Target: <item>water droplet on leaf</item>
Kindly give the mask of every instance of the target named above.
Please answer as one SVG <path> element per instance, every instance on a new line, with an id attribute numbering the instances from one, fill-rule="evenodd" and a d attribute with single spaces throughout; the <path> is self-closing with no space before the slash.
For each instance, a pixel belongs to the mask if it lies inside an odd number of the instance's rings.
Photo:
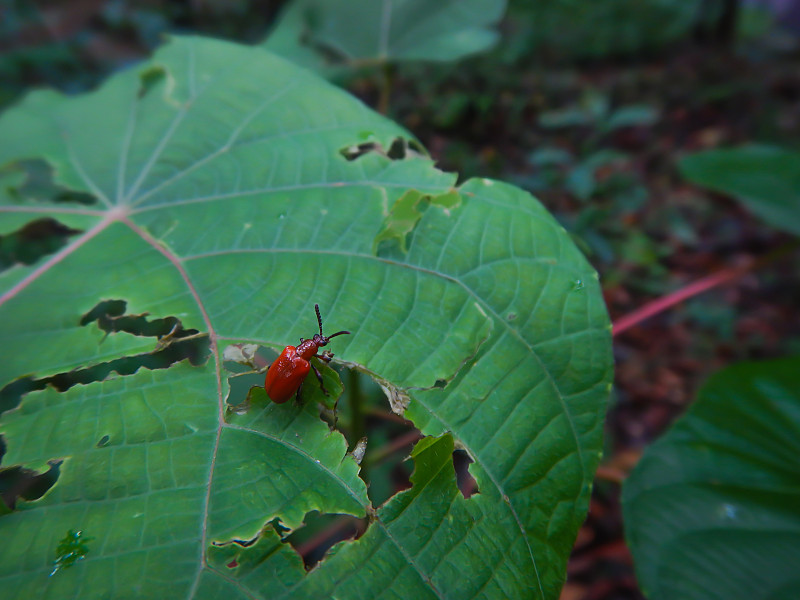
<path id="1" fill-rule="evenodd" d="M 719 508 L 720 515 L 723 519 L 727 519 L 732 520 L 736 519 L 737 515 L 737 511 L 736 507 L 729 504 L 724 504 Z"/>

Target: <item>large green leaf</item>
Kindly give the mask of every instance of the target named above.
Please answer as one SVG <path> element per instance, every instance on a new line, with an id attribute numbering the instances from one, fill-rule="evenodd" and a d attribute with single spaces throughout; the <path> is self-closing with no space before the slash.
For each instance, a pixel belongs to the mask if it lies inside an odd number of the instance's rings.
<path id="1" fill-rule="evenodd" d="M 742 202 L 745 206 L 772 226 L 800 235 L 800 153 L 775 147 L 755 145 L 747 145 L 739 148 L 710 150 L 687 156 L 680 161 L 681 174 L 688 180 L 698 185 L 733 196 Z"/>
<path id="2" fill-rule="evenodd" d="M 434 3 L 423 0 L 294 0 L 286 7 L 265 44 L 267 48 L 307 67 L 319 70 L 330 64 L 351 64 L 411 60 L 450 61 L 485 50 L 497 42 L 498 34 L 491 27 L 503 16 L 507 0 L 440 0 Z"/>
<path id="3" fill-rule="evenodd" d="M 657 600 L 730 600 L 760 598 L 787 600 L 800 596 L 800 430 L 800 357 L 760 363 L 744 363 L 730 367 L 710 378 L 690 411 L 660 440 L 648 449 L 623 488 L 623 505 L 627 535 L 641 585 L 648 597 Z"/>
<path id="4" fill-rule="evenodd" d="M 41 500 L 19 501 L 15 512 L 0 517 L 0 584 L 8 598 L 232 597 L 450 597 L 557 598 L 567 558 L 585 511 L 601 444 L 603 409 L 611 374 L 610 329 L 596 275 L 554 219 L 527 193 L 499 182 L 472 179 L 460 186 L 416 152 L 392 161 L 382 149 L 407 133 L 335 87 L 262 50 L 203 39 L 177 39 L 156 53 L 150 64 L 114 77 L 96 92 L 69 100 L 50 92 L 34 93 L 0 120 L 0 164 L 14 170 L 18 158 L 46 160 L 60 188 L 91 194 L 97 202 L 87 206 L 20 195 L 21 184 L 3 200 L 3 232 L 46 214 L 83 233 L 32 266 L 19 265 L 0 273 L 0 331 L 5 350 L 0 382 L 15 390 L 26 374 L 48 388 L 27 393 L 0 421 L 7 450 L 3 462 L 41 471 L 49 461 L 63 460 L 58 481 Z M 222 363 L 225 347 L 246 341 L 277 349 L 315 331 L 314 302 L 320 304 L 328 331 L 350 329 L 330 345 L 343 364 L 374 375 L 425 434 L 439 436 L 417 448 L 414 487 L 375 510 L 343 437 L 320 420 L 316 407 L 253 401 L 247 411 L 225 407 L 244 402 L 244 392 L 230 384 Z M 300 525 L 308 511 L 370 516 L 366 535 L 341 547 L 308 576 L 299 557 L 280 537 Z M 211 357 L 152 371 L 151 355 L 168 352 L 193 330 L 209 338 Z M 479 493 L 465 500 L 457 490 L 450 458 L 453 441 L 470 453 Z M 58 545 L 71 529 L 88 549 L 83 559 L 49 577 Z M 132 327 L 177 326 L 181 327 L 155 342 Z M 64 392 L 64 378 L 83 378 Z"/>

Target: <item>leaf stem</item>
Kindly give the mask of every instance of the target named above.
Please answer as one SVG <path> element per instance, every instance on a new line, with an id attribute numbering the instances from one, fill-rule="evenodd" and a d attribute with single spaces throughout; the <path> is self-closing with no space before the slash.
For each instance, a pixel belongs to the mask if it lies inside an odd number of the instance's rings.
<path id="1" fill-rule="evenodd" d="M 405 425 L 409 427 L 414 427 L 413 423 L 409 420 L 401 416 L 389 411 L 374 407 L 368 409 L 366 414 L 371 417 Z"/>
<path id="2" fill-rule="evenodd" d="M 757 259 L 750 257 L 740 265 L 726 268 L 706 276 L 660 298 L 648 303 L 616 320 L 613 324 L 613 336 L 618 336 L 627 330 L 656 315 L 669 309 L 685 300 L 716 287 L 739 279 L 745 275 L 770 263 L 800 247 L 800 241 L 795 240 L 785 244 Z"/>
<path id="3" fill-rule="evenodd" d="M 422 433 L 418 429 L 414 429 L 401 435 L 390 442 L 372 451 L 367 455 L 366 464 L 369 466 L 375 466 L 385 460 L 393 453 L 415 443 L 423 437 Z"/>
<path id="4" fill-rule="evenodd" d="M 617 468 L 601 465 L 597 469 L 595 475 L 596 479 L 610 482 L 621 485 L 627 477 L 627 473 Z"/>
<path id="5" fill-rule="evenodd" d="M 337 537 L 343 539 L 350 537 L 357 537 L 363 532 L 364 528 L 362 520 L 349 515 L 341 515 L 311 538 L 295 547 L 295 551 L 304 559 L 320 546 L 326 543 L 332 538 Z M 352 536 L 346 535 L 351 528 L 354 532 Z"/>

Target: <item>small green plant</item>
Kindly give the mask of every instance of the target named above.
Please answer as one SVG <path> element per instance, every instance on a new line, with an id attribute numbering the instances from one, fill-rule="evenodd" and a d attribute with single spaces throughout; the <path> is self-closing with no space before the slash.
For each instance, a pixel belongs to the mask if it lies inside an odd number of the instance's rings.
<path id="1" fill-rule="evenodd" d="M 614 271 L 623 262 L 645 268 L 651 275 L 663 274 L 659 262 L 664 250 L 640 228 L 631 228 L 627 221 L 646 205 L 650 193 L 635 168 L 633 156 L 609 146 L 609 135 L 627 127 L 650 127 L 656 124 L 660 116 L 657 108 L 647 105 L 625 105 L 612 110 L 608 95 L 591 88 L 583 92 L 579 102 L 573 105 L 540 113 L 538 124 L 545 132 L 570 131 L 574 133 L 574 148 L 569 149 L 559 146 L 542 146 L 529 154 L 528 163 L 533 172 L 519 177 L 516 181 L 535 192 L 550 195 L 566 194 L 580 203 L 580 209 L 558 214 L 561 220 L 587 254 L 606 268 L 606 276 L 611 280 L 618 279 Z"/>

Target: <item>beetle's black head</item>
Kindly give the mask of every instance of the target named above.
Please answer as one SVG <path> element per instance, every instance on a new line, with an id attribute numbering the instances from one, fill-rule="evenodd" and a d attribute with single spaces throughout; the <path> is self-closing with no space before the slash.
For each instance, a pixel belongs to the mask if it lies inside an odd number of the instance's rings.
<path id="1" fill-rule="evenodd" d="M 329 336 L 325 336 L 318 334 L 314 334 L 313 341 L 320 347 L 326 346 L 329 343 L 330 339 L 339 335 L 350 334 L 350 331 L 339 331 Z"/>

